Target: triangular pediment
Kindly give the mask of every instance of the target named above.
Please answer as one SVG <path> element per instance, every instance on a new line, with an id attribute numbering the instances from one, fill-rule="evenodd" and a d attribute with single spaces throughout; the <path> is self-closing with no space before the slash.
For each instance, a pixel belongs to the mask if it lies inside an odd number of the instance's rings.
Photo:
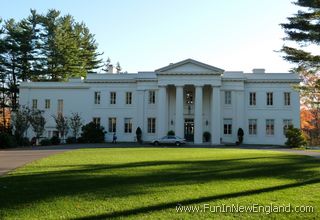
<path id="1" fill-rule="evenodd" d="M 161 74 L 171 74 L 169 73 L 176 74 L 180 74 L 178 73 L 185 74 L 221 74 L 225 71 L 223 70 L 218 68 L 192 59 L 188 59 L 177 63 L 171 64 L 162 68 L 155 70 L 156 73 Z"/>

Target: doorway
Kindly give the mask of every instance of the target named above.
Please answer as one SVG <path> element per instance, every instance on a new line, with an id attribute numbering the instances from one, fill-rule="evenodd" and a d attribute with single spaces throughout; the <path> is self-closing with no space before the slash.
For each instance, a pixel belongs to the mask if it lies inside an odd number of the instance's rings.
<path id="1" fill-rule="evenodd" d="M 188 141 L 194 141 L 194 119 L 190 118 L 186 118 L 184 122 L 184 138 Z"/>

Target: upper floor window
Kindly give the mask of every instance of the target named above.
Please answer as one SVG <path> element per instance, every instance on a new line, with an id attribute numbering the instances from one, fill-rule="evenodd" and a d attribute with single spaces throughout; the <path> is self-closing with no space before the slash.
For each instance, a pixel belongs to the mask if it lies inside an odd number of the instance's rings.
<path id="1" fill-rule="evenodd" d="M 149 104 L 155 104 L 155 92 L 156 91 L 153 90 L 149 91 Z"/>
<path id="2" fill-rule="evenodd" d="M 59 99 L 58 102 L 58 110 L 57 108 L 58 114 L 63 114 L 63 106 L 64 108 L 63 104 L 63 100 L 61 99 Z"/>
<path id="3" fill-rule="evenodd" d="M 155 133 L 156 131 L 156 118 L 148 118 L 148 133 Z"/>
<path id="4" fill-rule="evenodd" d="M 251 106 L 255 106 L 256 104 L 256 93 L 254 92 L 250 92 L 249 97 L 250 95 L 249 100 L 249 105 Z"/>
<path id="5" fill-rule="evenodd" d="M 125 118 L 124 121 L 124 132 L 127 133 L 132 133 L 132 118 Z"/>
<path id="6" fill-rule="evenodd" d="M 50 99 L 45 99 L 45 109 L 50 109 L 50 103 L 51 105 L 50 100 Z"/>
<path id="7" fill-rule="evenodd" d="M 132 92 L 126 92 L 126 104 L 132 104 Z"/>
<path id="8" fill-rule="evenodd" d="M 227 105 L 231 104 L 231 99 L 232 95 L 231 97 L 231 91 L 225 91 L 225 104 L 229 104 Z"/>
<path id="9" fill-rule="evenodd" d="M 232 119 L 224 119 L 224 134 L 227 135 L 231 135 L 232 133 Z"/>
<path id="10" fill-rule="evenodd" d="M 101 94 L 101 92 L 95 92 L 94 95 L 94 104 L 100 104 Z"/>
<path id="11" fill-rule="evenodd" d="M 116 92 L 110 92 L 110 104 L 116 104 Z"/>
<path id="12" fill-rule="evenodd" d="M 294 125 L 292 123 L 292 119 L 284 119 L 283 122 L 283 134 L 285 135 L 287 131 L 287 130 L 289 127 L 290 126 Z"/>
<path id="13" fill-rule="evenodd" d="M 266 134 L 269 135 L 274 135 L 274 119 L 266 119 Z"/>
<path id="14" fill-rule="evenodd" d="M 33 99 L 32 102 L 32 109 L 37 109 L 37 105 L 38 101 L 37 99 Z"/>
<path id="15" fill-rule="evenodd" d="M 267 92 L 267 98 L 266 102 L 267 100 L 267 105 L 269 106 L 273 105 L 273 92 Z"/>
<path id="16" fill-rule="evenodd" d="M 114 117 L 112 117 L 108 119 L 110 121 L 108 123 L 109 127 L 108 131 L 111 132 L 116 132 L 116 118 Z"/>
<path id="17" fill-rule="evenodd" d="M 248 129 L 249 131 L 249 135 L 256 135 L 257 133 L 257 119 L 249 119 L 249 125 Z"/>
<path id="18" fill-rule="evenodd" d="M 291 101 L 290 92 L 284 92 L 284 105 L 286 106 L 290 106 L 291 105 Z"/>
<path id="19" fill-rule="evenodd" d="M 100 123 L 101 121 L 100 117 L 93 117 L 93 120 L 94 124 L 100 127 Z"/>
<path id="20" fill-rule="evenodd" d="M 193 92 L 192 91 L 188 91 L 187 89 L 186 94 L 186 104 L 193 104 L 194 101 L 193 96 Z"/>

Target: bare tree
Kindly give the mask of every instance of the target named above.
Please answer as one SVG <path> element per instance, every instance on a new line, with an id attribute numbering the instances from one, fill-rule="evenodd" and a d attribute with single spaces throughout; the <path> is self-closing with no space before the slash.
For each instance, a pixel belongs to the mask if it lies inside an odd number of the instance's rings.
<path id="1" fill-rule="evenodd" d="M 69 119 L 69 124 L 72 131 L 72 134 L 75 139 L 76 139 L 78 135 L 83 124 L 83 122 L 79 113 L 72 113 L 70 118 Z"/>

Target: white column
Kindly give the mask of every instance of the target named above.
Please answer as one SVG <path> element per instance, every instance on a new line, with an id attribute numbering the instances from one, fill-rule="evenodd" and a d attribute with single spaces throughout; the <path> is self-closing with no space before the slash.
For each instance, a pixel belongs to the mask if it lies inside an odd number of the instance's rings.
<path id="1" fill-rule="evenodd" d="M 221 132 L 221 118 L 220 109 L 221 105 L 220 98 L 220 88 L 218 87 L 212 87 L 211 102 L 211 140 L 212 144 L 220 144 Z"/>
<path id="2" fill-rule="evenodd" d="M 203 143 L 202 132 L 203 134 L 203 124 L 202 115 L 203 97 L 203 87 L 201 86 L 195 86 L 195 111 L 194 136 L 194 142 L 195 144 L 199 144 Z"/>
<path id="3" fill-rule="evenodd" d="M 184 136 L 184 126 L 183 109 L 183 86 L 176 86 L 176 104 L 175 111 L 176 109 L 175 116 L 175 134 L 180 137 L 183 138 Z"/>
<path id="4" fill-rule="evenodd" d="M 158 110 L 157 115 L 158 113 L 157 122 L 157 135 L 159 138 L 165 136 L 167 132 L 166 129 L 168 115 L 167 114 L 167 100 L 166 87 L 164 86 L 159 86 L 158 97 Z"/>

